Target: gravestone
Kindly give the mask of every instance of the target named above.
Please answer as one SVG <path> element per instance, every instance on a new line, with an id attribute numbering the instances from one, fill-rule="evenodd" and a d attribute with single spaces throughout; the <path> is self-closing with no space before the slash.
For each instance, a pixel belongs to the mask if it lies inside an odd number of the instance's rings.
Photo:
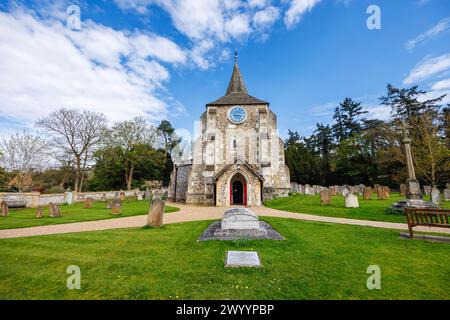
<path id="1" fill-rule="evenodd" d="M 103 193 L 101 197 L 100 201 L 106 201 L 106 193 Z"/>
<path id="2" fill-rule="evenodd" d="M 62 216 L 60 210 L 59 206 L 56 204 L 51 202 L 50 201 L 49 206 L 50 217 L 54 218 Z"/>
<path id="3" fill-rule="evenodd" d="M 124 192 L 120 192 L 120 199 L 121 201 L 125 201 L 126 199 L 125 193 Z"/>
<path id="4" fill-rule="evenodd" d="M 74 196 L 73 192 L 69 191 L 65 194 L 65 203 L 69 205 L 73 205 L 74 203 Z"/>
<path id="5" fill-rule="evenodd" d="M 227 251 L 227 255 L 226 260 L 225 267 L 260 267 L 261 265 L 259 257 L 257 252 L 255 251 Z"/>
<path id="6" fill-rule="evenodd" d="M 406 197 L 406 184 L 400 184 L 399 193 L 400 191 L 400 196 L 404 197 L 405 195 Z"/>
<path id="7" fill-rule="evenodd" d="M 140 201 L 144 200 L 143 197 L 143 196 L 142 192 L 138 192 L 137 195 L 137 200 Z"/>
<path id="8" fill-rule="evenodd" d="M 357 196 L 351 193 L 348 193 L 345 197 L 345 204 L 346 208 L 358 208 L 359 206 L 359 204 Z"/>
<path id="9" fill-rule="evenodd" d="M 389 187 L 388 186 L 384 186 L 382 187 L 383 189 L 384 195 L 387 200 L 390 196 L 391 192 Z"/>
<path id="10" fill-rule="evenodd" d="M 147 226 L 156 227 L 160 227 L 163 225 L 164 205 L 165 205 L 164 201 L 158 198 L 151 203 L 150 209 L 148 215 L 147 222 Z"/>
<path id="11" fill-rule="evenodd" d="M 114 199 L 111 203 L 112 210 L 112 214 L 117 215 L 121 214 L 122 202 L 120 199 Z"/>
<path id="12" fill-rule="evenodd" d="M 36 208 L 36 213 L 35 215 L 37 219 L 38 217 L 38 219 L 43 217 L 42 209 L 43 208 L 40 207 Z"/>
<path id="13" fill-rule="evenodd" d="M 300 184 L 298 186 L 298 192 L 300 195 L 304 195 L 305 193 L 305 186 Z"/>
<path id="14" fill-rule="evenodd" d="M 424 186 L 426 185 L 423 186 L 424 190 L 424 193 L 427 195 L 431 196 L 432 187 L 428 185 Z"/>
<path id="15" fill-rule="evenodd" d="M 320 201 L 321 205 L 330 205 L 331 203 L 331 198 L 330 191 L 325 189 L 320 192 Z"/>
<path id="16" fill-rule="evenodd" d="M 433 187 L 431 191 L 431 202 L 437 205 L 439 205 L 441 201 L 441 195 L 439 189 L 438 189 L 435 187 Z"/>
<path id="17" fill-rule="evenodd" d="M 444 190 L 444 200 L 446 201 L 450 201 L 450 188 L 448 188 Z"/>
<path id="18" fill-rule="evenodd" d="M 9 213 L 8 205 L 6 201 L 2 200 L 0 204 L 1 210 L 1 216 L 3 217 L 7 217 Z"/>
<path id="19" fill-rule="evenodd" d="M 363 195 L 363 199 L 366 200 L 371 200 L 372 198 L 372 188 L 370 187 L 365 187 L 364 190 Z"/>
<path id="20" fill-rule="evenodd" d="M 342 196 L 345 197 L 350 193 L 350 190 L 348 186 L 343 186 L 341 187 L 341 191 L 340 191 Z"/>
<path id="21" fill-rule="evenodd" d="M 284 240 L 284 238 L 266 222 L 260 221 L 257 215 L 251 210 L 247 208 L 233 208 L 226 211 L 225 212 L 221 221 L 214 221 L 203 233 L 199 239 L 200 241 L 211 240 L 227 240 L 250 239 L 263 239 Z"/>
<path id="22" fill-rule="evenodd" d="M 119 199 L 119 192 L 115 192 L 114 197 L 114 199 Z"/>
<path id="23" fill-rule="evenodd" d="M 314 189 L 308 184 L 306 184 L 305 187 L 305 195 L 314 195 Z"/>
<path id="24" fill-rule="evenodd" d="M 386 192 L 383 186 L 378 186 L 377 188 L 377 192 L 378 200 L 385 200 L 387 199 Z"/>
<path id="25" fill-rule="evenodd" d="M 85 199 L 84 204 L 84 208 L 90 209 L 91 208 L 92 208 L 93 199 L 89 197 Z"/>

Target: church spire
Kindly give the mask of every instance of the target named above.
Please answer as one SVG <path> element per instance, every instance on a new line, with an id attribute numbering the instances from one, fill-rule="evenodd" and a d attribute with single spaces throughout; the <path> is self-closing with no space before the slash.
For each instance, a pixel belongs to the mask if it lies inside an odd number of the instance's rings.
<path id="1" fill-rule="evenodd" d="M 238 53 L 236 48 L 235 53 L 235 62 L 233 71 L 232 75 L 226 94 L 234 93 L 238 92 L 243 93 L 248 93 L 243 79 L 240 73 L 240 71 L 238 67 Z"/>

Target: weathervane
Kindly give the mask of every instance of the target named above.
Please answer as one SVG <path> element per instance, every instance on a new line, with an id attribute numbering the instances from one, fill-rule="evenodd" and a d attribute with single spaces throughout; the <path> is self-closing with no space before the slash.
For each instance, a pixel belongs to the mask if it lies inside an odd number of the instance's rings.
<path id="1" fill-rule="evenodd" d="M 235 64 L 237 64 L 238 58 L 238 51 L 236 47 L 235 49 Z"/>

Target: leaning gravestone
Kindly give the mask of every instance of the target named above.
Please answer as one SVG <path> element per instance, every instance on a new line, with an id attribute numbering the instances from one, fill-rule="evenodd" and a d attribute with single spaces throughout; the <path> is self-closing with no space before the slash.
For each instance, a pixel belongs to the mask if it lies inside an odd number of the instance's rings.
<path id="1" fill-rule="evenodd" d="M 152 201 L 150 208 L 149 213 L 148 212 L 147 226 L 156 227 L 161 227 L 163 224 L 163 219 L 165 202 L 158 198 Z"/>
<path id="2" fill-rule="evenodd" d="M 428 185 L 424 186 L 423 185 L 424 191 L 424 193 L 427 195 L 431 196 L 432 187 Z"/>
<path id="3" fill-rule="evenodd" d="M 444 197 L 445 201 L 450 201 L 450 188 L 448 188 L 444 190 Z"/>
<path id="4" fill-rule="evenodd" d="M 8 205 L 6 201 L 2 200 L 0 204 L 1 210 L 1 216 L 6 217 L 8 216 L 9 212 Z"/>
<path id="5" fill-rule="evenodd" d="M 125 192 L 120 192 L 120 199 L 121 201 L 125 201 L 126 199 Z"/>
<path id="6" fill-rule="evenodd" d="M 114 199 L 111 203 L 112 210 L 112 214 L 117 215 L 121 214 L 122 202 L 120 199 Z"/>
<path id="7" fill-rule="evenodd" d="M 384 195 L 387 200 L 390 196 L 391 192 L 389 187 L 388 186 L 384 186 L 383 189 Z"/>
<path id="8" fill-rule="evenodd" d="M 91 208 L 92 208 L 93 199 L 89 197 L 85 199 L 84 204 L 84 208 L 90 209 Z"/>
<path id="9" fill-rule="evenodd" d="M 49 202 L 49 207 L 50 217 L 54 218 L 56 217 L 60 217 L 62 216 L 60 210 L 60 209 L 57 204 Z"/>
<path id="10" fill-rule="evenodd" d="M 348 193 L 345 197 L 345 204 L 346 208 L 358 208 L 359 206 L 359 204 L 357 196 L 351 193 Z"/>
<path id="11" fill-rule="evenodd" d="M 435 187 L 433 187 L 431 191 L 431 202 L 437 205 L 439 205 L 441 201 L 441 195 L 439 189 L 438 189 Z"/>
<path id="12" fill-rule="evenodd" d="M 331 195 L 329 190 L 325 189 L 320 192 L 320 201 L 321 205 L 330 205 L 331 203 Z"/>

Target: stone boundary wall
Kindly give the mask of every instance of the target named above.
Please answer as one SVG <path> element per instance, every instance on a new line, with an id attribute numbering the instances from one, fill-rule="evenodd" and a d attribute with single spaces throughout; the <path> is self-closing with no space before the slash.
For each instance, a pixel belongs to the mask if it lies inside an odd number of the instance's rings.
<path id="1" fill-rule="evenodd" d="M 35 208 L 41 206 L 47 206 L 51 202 L 59 205 L 64 204 L 68 193 L 50 194 L 41 194 L 38 192 L 21 193 L 7 192 L 0 192 L 0 203 L 5 197 L 8 198 L 24 200 L 27 208 Z M 87 192 L 73 193 L 74 197 L 74 202 L 83 202 L 86 198 L 91 197 L 94 201 L 105 200 L 110 200 L 115 198 L 116 193 L 124 192 L 126 197 L 137 196 L 138 192 L 145 193 L 136 189 L 135 190 L 113 191 L 91 192 Z M 160 190 L 162 194 L 167 188 L 162 188 L 157 190 Z"/>

